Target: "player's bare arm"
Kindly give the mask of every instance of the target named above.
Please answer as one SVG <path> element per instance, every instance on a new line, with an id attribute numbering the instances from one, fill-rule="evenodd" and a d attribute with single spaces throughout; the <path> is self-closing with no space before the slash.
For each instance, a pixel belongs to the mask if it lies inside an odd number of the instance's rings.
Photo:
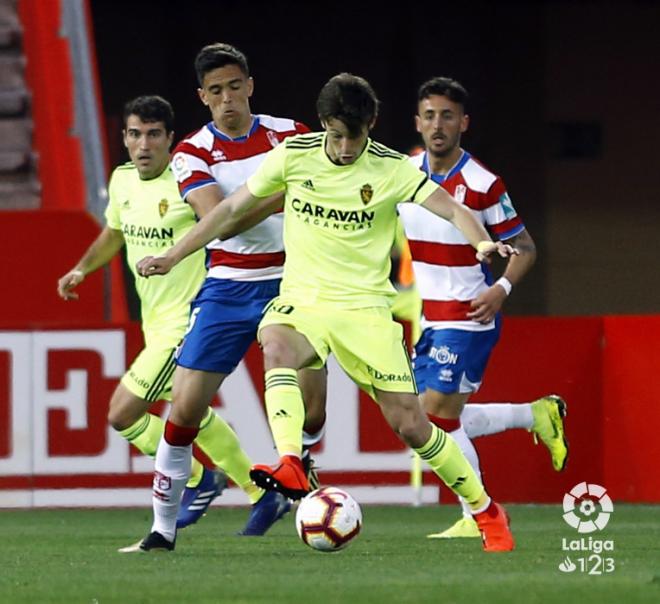
<path id="1" fill-rule="evenodd" d="M 449 221 L 464 234 L 470 243 L 477 251 L 477 259 L 481 261 L 485 260 L 494 253 L 506 258 L 518 253 L 516 249 L 510 245 L 499 242 L 493 242 L 484 226 L 478 222 L 469 209 L 457 202 L 443 188 L 438 187 L 421 205 L 438 216 Z"/>
<path id="2" fill-rule="evenodd" d="M 259 198 L 252 195 L 245 184 L 211 210 L 175 245 L 162 256 L 154 257 L 149 256 L 144 258 L 137 263 L 137 270 L 140 275 L 147 277 L 157 275 L 167 274 L 173 267 L 190 254 L 202 248 L 215 238 L 225 239 L 247 228 L 245 224 L 250 216 L 254 214 L 264 213 L 268 207 L 271 213 L 277 209 L 272 203 L 272 197 L 264 198 Z"/>
<path id="3" fill-rule="evenodd" d="M 506 282 L 512 286 L 518 284 L 533 265 L 536 259 L 536 249 L 533 239 L 526 230 L 506 241 L 519 252 L 509 257 L 506 269 L 502 276 L 504 280 L 499 280 L 470 303 L 473 310 L 466 315 L 472 320 L 481 323 L 488 323 L 493 320 L 497 312 L 499 312 L 509 294 L 510 290 Z"/>
<path id="4" fill-rule="evenodd" d="M 78 299 L 79 295 L 73 291 L 85 278 L 89 274 L 108 263 L 124 245 L 124 238 L 121 231 L 106 226 L 87 250 L 73 269 L 69 271 L 58 280 L 58 295 L 65 300 Z"/>

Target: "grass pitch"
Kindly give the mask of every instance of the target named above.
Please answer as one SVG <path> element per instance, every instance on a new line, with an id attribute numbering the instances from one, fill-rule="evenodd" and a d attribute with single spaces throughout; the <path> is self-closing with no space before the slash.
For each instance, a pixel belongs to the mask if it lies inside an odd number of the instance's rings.
<path id="1" fill-rule="evenodd" d="M 614 551 L 600 554 L 614 559 L 614 572 L 594 576 L 580 570 L 578 559 L 593 554 L 562 551 L 562 539 L 575 540 L 579 535 L 562 521 L 560 506 L 508 506 L 518 547 L 512 554 L 483 554 L 478 540 L 426 540 L 425 534 L 444 528 L 457 519 L 458 507 L 450 506 L 416 508 L 363 506 L 364 526 L 361 536 L 345 551 L 326 554 L 310 550 L 296 537 L 292 513 L 276 524 L 266 537 L 243 538 L 235 536 L 247 517 L 247 510 L 216 508 L 197 525 L 180 532 L 174 554 L 120 554 L 115 551 L 147 534 L 151 521 L 151 510 L 72 510 L 0 511 L 0 600 L 1 604 L 82 603 L 234 603 L 416 603 L 560 603 L 660 602 L 660 506 L 627 506 L 618 504 L 606 529 L 591 538 L 614 540 Z M 567 555 L 579 566 L 573 573 L 563 573 L 557 568 Z"/>

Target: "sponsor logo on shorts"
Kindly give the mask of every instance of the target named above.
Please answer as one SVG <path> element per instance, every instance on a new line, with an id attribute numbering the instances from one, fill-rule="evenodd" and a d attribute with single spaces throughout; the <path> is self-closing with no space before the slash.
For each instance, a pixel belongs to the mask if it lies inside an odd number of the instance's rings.
<path id="1" fill-rule="evenodd" d="M 454 372 L 450 369 L 442 369 L 439 373 L 439 380 L 445 382 L 452 382 L 453 380 Z"/>
<path id="2" fill-rule="evenodd" d="M 444 346 L 437 347 L 432 347 L 429 353 L 429 357 L 433 359 L 437 362 L 441 364 L 456 364 L 458 360 L 458 354 L 451 351 L 448 346 Z"/>
<path id="3" fill-rule="evenodd" d="M 370 376 L 379 381 L 385 382 L 412 383 L 412 377 L 410 374 L 406 374 L 384 373 L 368 365 L 367 364 L 367 369 Z"/>
<path id="4" fill-rule="evenodd" d="M 152 386 L 151 385 L 148 381 L 143 378 L 142 378 L 135 374 L 133 370 L 129 371 L 129 375 L 137 385 L 143 388 L 148 389 Z"/>

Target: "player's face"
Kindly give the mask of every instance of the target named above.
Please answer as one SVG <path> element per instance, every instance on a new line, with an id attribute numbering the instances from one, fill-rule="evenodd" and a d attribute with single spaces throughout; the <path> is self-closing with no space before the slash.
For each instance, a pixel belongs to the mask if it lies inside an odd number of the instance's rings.
<path id="1" fill-rule="evenodd" d="M 151 122 L 144 122 L 136 115 L 131 115 L 127 117 L 126 127 L 123 132 L 125 145 L 128 151 L 130 159 L 136 166 L 141 179 L 146 180 L 159 176 L 166 168 L 170 160 L 169 150 L 173 140 L 173 132 L 167 133 L 163 121 Z"/>
<path id="2" fill-rule="evenodd" d="M 440 157 L 448 156 L 459 148 L 461 136 L 467 129 L 470 118 L 465 114 L 461 105 L 444 96 L 438 95 L 432 95 L 419 102 L 418 109 L 418 114 L 415 118 L 417 131 L 421 134 L 426 148 L 430 154 Z"/>
<path id="3" fill-rule="evenodd" d="M 370 128 L 365 124 L 360 133 L 356 136 L 350 134 L 345 124 L 339 120 L 331 117 L 327 122 L 323 122 L 322 124 L 327 133 L 326 142 L 326 153 L 333 162 L 340 165 L 348 165 L 353 163 L 358 159 L 365 147 L 369 133 Z"/>
<path id="4" fill-rule="evenodd" d="M 238 65 L 230 64 L 210 71 L 204 76 L 202 88 L 198 88 L 198 93 L 203 103 L 208 106 L 211 112 L 214 124 L 222 131 L 232 133 L 243 134 L 251 125 L 251 115 L 249 101 L 253 91 L 253 80 L 242 72 Z"/>

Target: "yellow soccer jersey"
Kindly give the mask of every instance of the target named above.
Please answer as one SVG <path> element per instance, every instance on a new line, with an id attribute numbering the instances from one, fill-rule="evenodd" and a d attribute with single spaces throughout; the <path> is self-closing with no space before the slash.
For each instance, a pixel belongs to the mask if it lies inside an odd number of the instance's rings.
<path id="1" fill-rule="evenodd" d="M 311 133 L 290 138 L 268 153 L 258 170 L 247 181 L 248 190 L 257 197 L 266 197 L 279 191 L 285 191 L 284 229 L 285 262 L 281 296 L 303 301 L 307 304 L 328 303 L 343 308 L 389 306 L 394 290 L 390 282 L 390 252 L 394 241 L 397 221 L 396 204 L 405 201 L 422 202 L 438 187 L 414 167 L 405 156 L 369 139 L 361 156 L 352 165 L 335 165 L 325 153 L 325 133 Z"/>
<path id="2" fill-rule="evenodd" d="M 126 244 L 128 265 L 135 276 L 136 288 L 141 301 L 143 329 L 146 336 L 149 330 L 184 330 L 188 319 L 189 305 L 196 294 L 206 274 L 203 250 L 190 255 L 165 276 L 146 279 L 137 275 L 135 266 L 138 260 L 148 255 L 156 256 L 165 252 L 187 233 L 196 223 L 195 215 L 190 206 L 181 199 L 176 181 L 169 167 L 159 177 L 149 180 L 141 180 L 135 165 L 129 162 L 115 169 L 109 182 L 109 202 L 105 214 L 108 227 L 122 231 Z"/>

